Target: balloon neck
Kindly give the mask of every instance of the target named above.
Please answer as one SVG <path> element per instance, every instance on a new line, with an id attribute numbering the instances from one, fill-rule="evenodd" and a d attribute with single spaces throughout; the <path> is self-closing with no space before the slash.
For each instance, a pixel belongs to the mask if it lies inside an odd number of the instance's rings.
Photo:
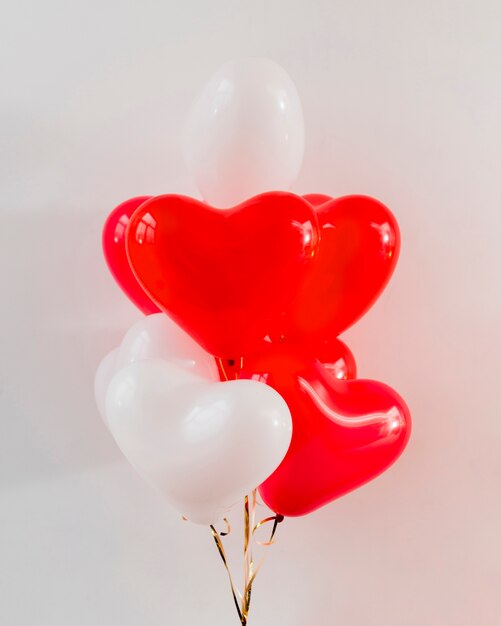
<path id="1" fill-rule="evenodd" d="M 227 381 L 234 380 L 238 379 L 238 375 L 243 365 L 243 358 L 241 357 L 237 359 L 215 358 L 221 382 Z"/>

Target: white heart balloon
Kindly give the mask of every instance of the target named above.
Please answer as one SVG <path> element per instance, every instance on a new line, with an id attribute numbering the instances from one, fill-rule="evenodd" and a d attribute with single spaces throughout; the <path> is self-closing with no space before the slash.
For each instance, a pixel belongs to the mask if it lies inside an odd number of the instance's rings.
<path id="1" fill-rule="evenodd" d="M 302 108 L 298 93 L 292 80 L 285 70 L 275 62 L 261 58 L 248 58 L 228 62 L 214 74 L 190 110 L 185 127 L 183 147 L 186 162 L 204 199 L 212 205 L 223 208 L 233 206 L 250 197 L 266 191 L 289 189 L 294 182 L 300 169 L 304 151 L 304 126 Z"/>
<path id="2" fill-rule="evenodd" d="M 157 489 L 187 518 L 199 524 L 211 524 L 223 517 L 232 506 L 266 479 L 280 464 L 290 444 L 292 425 L 289 409 L 281 396 L 270 387 L 256 381 L 242 380 L 214 383 L 206 380 L 170 362 L 154 359 L 134 363 L 119 370 L 110 383 L 106 397 L 106 411 L 109 428 L 121 450 L 138 472 Z"/>
<path id="3" fill-rule="evenodd" d="M 131 363 L 146 359 L 159 358 L 168 359 L 201 376 L 214 380 L 219 380 L 217 368 L 214 358 L 196 343 L 190 336 L 165 314 L 159 313 L 144 317 L 131 327 L 122 340 L 117 359 L 116 367 L 121 367 Z"/>
<path id="4" fill-rule="evenodd" d="M 158 313 L 144 317 L 131 327 L 124 337 L 119 347 L 111 352 L 103 359 L 96 372 L 94 384 L 95 400 L 101 415 L 106 424 L 105 397 L 108 386 L 113 376 L 120 368 L 132 363 L 146 359 L 157 358 L 167 359 L 209 380 L 219 381 L 217 368 L 214 358 L 204 350 L 182 329 L 163 313 Z"/>

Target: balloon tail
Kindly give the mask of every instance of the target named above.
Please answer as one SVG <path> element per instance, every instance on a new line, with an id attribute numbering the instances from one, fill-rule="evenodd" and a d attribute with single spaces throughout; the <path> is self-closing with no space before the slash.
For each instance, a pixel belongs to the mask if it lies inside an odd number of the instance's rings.
<path id="1" fill-rule="evenodd" d="M 274 515 L 255 523 L 255 513 L 257 502 L 257 490 L 253 490 L 250 496 L 245 496 L 244 502 L 244 593 L 240 593 L 234 582 L 221 538 L 229 534 L 231 529 L 228 521 L 225 517 L 227 528 L 226 532 L 218 532 L 213 524 L 209 527 L 228 575 L 233 600 L 242 626 L 247 626 L 252 592 L 253 583 L 262 563 L 255 566 L 252 553 L 252 546 L 253 542 L 261 546 L 269 546 L 273 544 L 278 524 L 284 520 L 283 516 L 279 514 Z M 274 522 L 269 540 L 265 542 L 256 541 L 253 536 L 263 524 Z"/>
<path id="2" fill-rule="evenodd" d="M 235 606 L 239 616 L 241 622 L 242 624 L 242 615 L 238 600 L 237 595 L 241 598 L 241 595 L 238 590 L 235 586 L 233 580 L 224 549 L 220 534 L 213 525 L 210 525 L 210 528 L 219 553 L 224 565 L 227 572 L 230 584 L 232 594 Z"/>

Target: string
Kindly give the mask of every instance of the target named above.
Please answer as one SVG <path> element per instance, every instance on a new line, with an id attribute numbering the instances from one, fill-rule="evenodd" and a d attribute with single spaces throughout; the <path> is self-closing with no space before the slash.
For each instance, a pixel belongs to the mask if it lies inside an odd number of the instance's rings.
<path id="1" fill-rule="evenodd" d="M 256 541 L 257 544 L 263 546 L 269 546 L 275 543 L 274 539 L 279 522 L 280 523 L 284 521 L 284 515 L 277 514 L 266 518 L 254 526 L 253 530 L 253 534 L 262 526 L 268 523 L 273 522 L 272 532 L 268 541 L 264 542 L 260 541 Z"/>
<path id="2" fill-rule="evenodd" d="M 237 595 L 242 598 L 240 594 L 234 584 L 222 542 L 221 537 L 214 525 L 210 525 L 210 528 L 219 553 L 224 565 L 227 572 L 230 584 L 232 595 L 237 612 L 242 624 L 242 613 L 239 605 L 239 601 Z"/>
<path id="3" fill-rule="evenodd" d="M 214 526 L 210 526 L 211 531 L 219 553 L 228 575 L 233 600 L 242 626 L 247 626 L 253 584 L 262 563 L 255 567 L 252 552 L 252 543 L 257 530 L 266 524 L 273 522 L 272 530 L 268 541 L 264 542 L 255 541 L 258 545 L 266 546 L 273 545 L 278 525 L 285 519 L 282 515 L 278 514 L 266 518 L 255 524 L 255 513 L 257 501 L 257 491 L 253 490 L 250 497 L 246 496 L 244 500 L 244 590 L 242 595 L 234 584 L 230 569 L 221 538 L 228 535 L 232 530 L 226 517 L 224 520 L 226 524 L 226 532 L 218 532 Z"/>
<path id="4" fill-rule="evenodd" d="M 252 554 L 252 549 L 251 542 L 255 520 L 256 496 L 256 490 L 252 490 L 250 512 L 249 510 L 249 497 L 246 496 L 244 502 L 244 591 L 242 600 L 241 613 L 242 616 L 241 621 L 242 625 L 245 626 L 247 622 L 250 605 L 253 582 L 257 573 L 254 569 L 254 564 Z"/>

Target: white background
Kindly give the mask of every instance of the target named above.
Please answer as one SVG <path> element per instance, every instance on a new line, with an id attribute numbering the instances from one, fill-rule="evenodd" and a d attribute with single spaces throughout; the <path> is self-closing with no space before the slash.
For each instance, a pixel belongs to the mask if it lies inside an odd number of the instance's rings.
<path id="1" fill-rule="evenodd" d="M 139 314 L 111 281 L 100 252 L 100 227 L 109 210 L 131 195 L 195 191 L 180 157 L 179 132 L 188 105 L 210 75 L 226 60 L 245 55 L 269 56 L 283 65 L 295 80 L 304 103 L 307 137 L 305 162 L 295 192 L 356 193 L 373 194 L 392 208 L 402 226 L 403 253 L 392 283 L 370 313 L 344 337 L 357 355 L 360 375 L 389 382 L 408 400 L 415 423 L 409 450 L 387 474 L 367 486 L 308 517 L 285 521 L 257 579 L 250 624 L 290 626 L 490 626 L 499 623 L 501 608 L 501 426 L 499 382 L 501 333 L 500 179 L 501 167 L 501 5 L 495 1 L 423 0 L 183 1 L 9 0 L 1 5 L 1 249 L 0 623 L 6 626 L 177 626 L 237 624 L 224 572 L 207 529 L 184 523 L 131 471 L 98 418 L 91 385 L 97 363 Z"/>

